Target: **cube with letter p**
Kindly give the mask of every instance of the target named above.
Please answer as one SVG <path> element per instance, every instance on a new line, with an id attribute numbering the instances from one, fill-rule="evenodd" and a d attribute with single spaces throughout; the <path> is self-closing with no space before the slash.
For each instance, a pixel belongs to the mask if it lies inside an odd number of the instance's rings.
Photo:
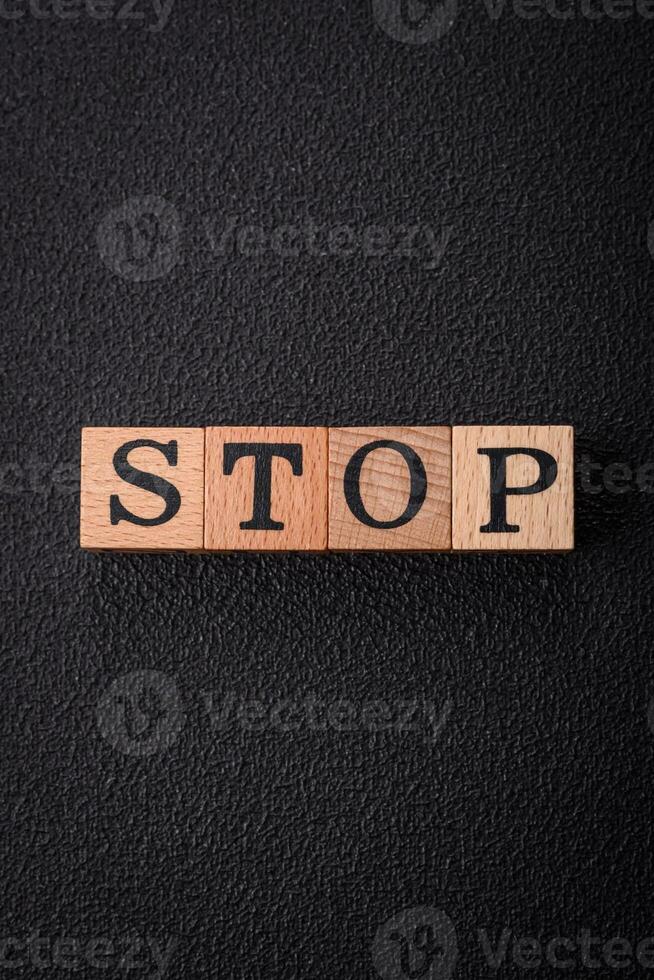
<path id="1" fill-rule="evenodd" d="M 574 483 L 573 430 L 571 426 L 524 425 L 520 426 L 461 426 L 453 428 L 453 549 L 458 550 L 571 550 L 574 546 Z"/>

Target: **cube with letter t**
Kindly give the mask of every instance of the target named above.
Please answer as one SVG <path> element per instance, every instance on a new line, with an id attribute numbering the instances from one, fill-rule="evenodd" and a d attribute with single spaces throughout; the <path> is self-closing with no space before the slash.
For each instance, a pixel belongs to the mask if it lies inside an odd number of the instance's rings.
<path id="1" fill-rule="evenodd" d="M 452 449 L 453 472 L 452 517 L 453 546 L 454 550 L 571 550 L 574 545 L 573 429 L 569 426 L 526 425 L 522 426 L 462 426 L 453 428 Z"/>
<path id="2" fill-rule="evenodd" d="M 327 547 L 327 429 L 323 427 L 211 427 L 206 429 L 205 551 L 324 551 Z"/>

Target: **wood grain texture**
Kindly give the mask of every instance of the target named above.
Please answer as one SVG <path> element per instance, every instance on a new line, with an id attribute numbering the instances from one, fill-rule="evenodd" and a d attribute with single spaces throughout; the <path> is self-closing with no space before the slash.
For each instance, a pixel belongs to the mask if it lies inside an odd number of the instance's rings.
<path id="1" fill-rule="evenodd" d="M 268 427 L 214 427 L 206 429 L 205 459 L 206 473 L 205 518 L 205 551 L 239 550 L 254 551 L 325 551 L 327 546 L 327 429 L 322 427 Z M 255 463 L 253 456 L 245 456 L 237 460 L 230 475 L 224 474 L 225 446 L 245 443 L 269 443 L 302 446 L 302 475 L 294 475 L 290 461 L 275 456 L 271 463 L 270 517 L 285 526 L 280 530 L 242 529 L 241 523 L 250 521 L 253 515 Z"/>
<path id="2" fill-rule="evenodd" d="M 452 440 L 453 476 L 453 549 L 458 550 L 568 550 L 574 548 L 574 435 L 572 426 L 472 426 L 454 427 Z M 521 528 L 517 533 L 484 533 L 479 530 L 490 520 L 490 457 L 478 453 L 478 449 L 501 448 L 505 447 L 540 449 L 550 454 L 557 461 L 557 475 L 553 485 L 540 492 L 522 496 L 512 495 L 506 498 L 506 521 Z M 524 454 L 506 459 L 506 485 L 513 488 L 534 484 L 540 474 L 536 460 Z"/>
<path id="3" fill-rule="evenodd" d="M 182 428 L 99 427 L 82 429 L 80 519 L 80 543 L 83 548 L 97 550 L 146 551 L 201 550 L 203 546 L 204 496 L 204 430 L 200 428 Z M 127 510 L 138 517 L 150 519 L 160 516 L 165 511 L 165 502 L 161 496 L 127 482 L 117 474 L 114 464 L 114 455 L 121 446 L 138 439 L 148 439 L 164 445 L 174 441 L 177 445 L 177 465 L 171 466 L 161 451 L 150 447 L 133 448 L 128 456 L 129 464 L 135 468 L 166 480 L 177 488 L 181 501 L 178 512 L 164 524 L 156 526 L 138 526 L 124 519 L 113 525 L 110 520 L 110 497 L 115 494 Z"/>
<path id="4" fill-rule="evenodd" d="M 330 428 L 329 433 L 329 476 L 330 496 L 329 519 L 329 548 L 336 550 L 388 550 L 439 551 L 451 549 L 451 429 L 445 426 L 433 427 L 394 427 Z M 427 477 L 426 496 L 418 512 L 407 523 L 395 528 L 370 527 L 359 521 L 348 505 L 344 490 L 344 477 L 348 464 L 355 452 L 368 444 L 388 439 L 407 445 L 420 457 Z M 359 482 L 361 500 L 368 514 L 379 522 L 396 520 L 405 512 L 410 493 L 411 477 L 407 463 L 396 449 L 379 448 L 370 452 L 362 465 Z"/>

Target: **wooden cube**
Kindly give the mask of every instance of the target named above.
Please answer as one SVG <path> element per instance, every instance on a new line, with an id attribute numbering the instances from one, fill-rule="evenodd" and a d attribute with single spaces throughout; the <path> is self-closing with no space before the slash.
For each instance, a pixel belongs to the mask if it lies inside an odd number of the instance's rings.
<path id="1" fill-rule="evenodd" d="M 81 530 L 80 543 L 83 548 L 98 550 L 145 551 L 201 550 L 203 546 L 204 456 L 204 430 L 200 428 L 98 428 L 82 429 L 80 518 Z"/>
<path id="2" fill-rule="evenodd" d="M 451 428 L 440 427 L 379 427 L 333 428 L 329 429 L 329 548 L 335 550 L 388 550 L 441 551 L 451 549 Z"/>
<path id="3" fill-rule="evenodd" d="M 246 551 L 321 551 L 327 548 L 327 429 L 312 427 L 214 427 L 206 429 L 205 462 L 206 481 L 205 494 L 205 549 L 209 551 L 241 550 Z"/>
<path id="4" fill-rule="evenodd" d="M 453 548 L 457 550 L 568 550 L 574 548 L 574 488 L 573 429 L 569 426 L 473 426 L 453 427 Z"/>

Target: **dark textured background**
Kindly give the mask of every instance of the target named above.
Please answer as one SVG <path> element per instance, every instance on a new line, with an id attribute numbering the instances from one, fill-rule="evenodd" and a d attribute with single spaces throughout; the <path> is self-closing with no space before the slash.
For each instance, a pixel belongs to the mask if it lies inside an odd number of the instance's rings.
<path id="1" fill-rule="evenodd" d="M 377 928 L 401 909 L 424 905 L 446 911 L 457 929 L 457 978 L 489 975 L 476 930 L 509 927 L 519 935 L 575 937 L 580 927 L 637 941 L 654 932 L 651 845 L 653 737 L 646 718 L 654 684 L 649 644 L 654 494 L 577 493 L 577 551 L 561 556 L 119 557 L 79 553 L 76 473 L 82 424 L 573 422 L 579 455 L 637 466 L 654 458 L 651 424 L 653 351 L 648 226 L 652 205 L 650 135 L 654 20 L 522 20 L 509 7 L 495 22 L 472 0 L 444 36 L 423 45 L 399 42 L 383 30 L 369 5 L 318 1 L 177 3 L 157 35 L 138 23 L 0 18 L 2 117 L 2 592 L 2 937 L 176 937 L 169 977 L 374 977 L 371 947 Z M 280 698 L 427 699 L 452 709 L 435 743 L 420 732 L 211 731 L 201 691 L 274 703 Z M 412 225 L 452 231 L 440 266 L 428 270 L 423 250 L 412 256 L 242 254 L 211 252 L 202 222 L 230 218 L 270 230 L 285 224 Z M 182 228 L 169 242 L 175 266 L 151 281 L 117 273 L 99 256 L 98 226 L 127 200 L 151 195 L 176 208 Z M 139 670 L 159 671 L 178 705 L 134 693 L 145 736 L 162 740 L 150 755 L 131 755 L 102 727 L 103 691 L 135 690 Z M 530 975 L 504 966 L 501 976 Z M 114 240 L 127 250 L 125 227 Z"/>

